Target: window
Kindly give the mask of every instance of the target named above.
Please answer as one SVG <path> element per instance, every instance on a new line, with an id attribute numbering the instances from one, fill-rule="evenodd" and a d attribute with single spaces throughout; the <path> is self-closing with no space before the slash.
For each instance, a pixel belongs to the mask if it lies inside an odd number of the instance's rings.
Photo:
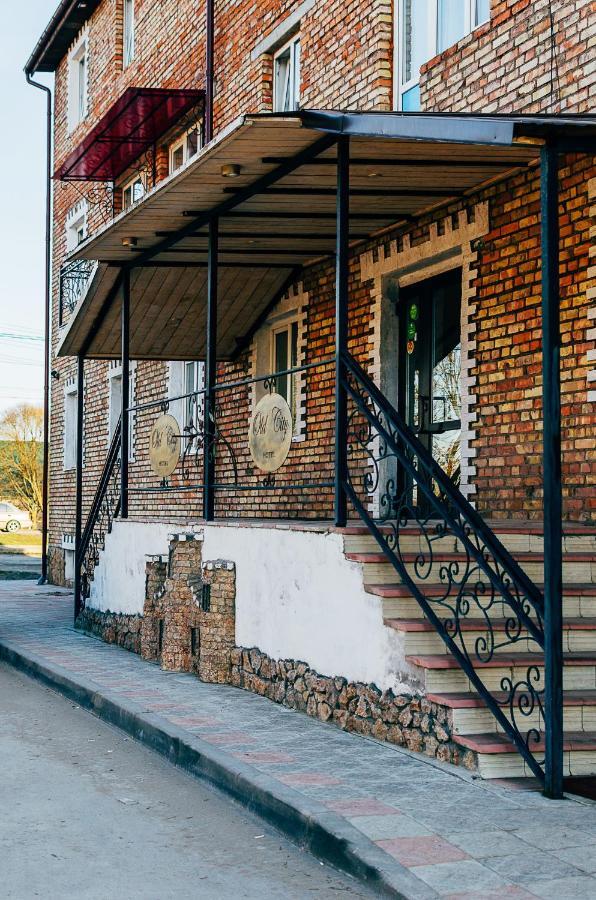
<path id="1" fill-rule="evenodd" d="M 83 36 L 72 51 L 69 62 L 68 85 L 68 109 L 69 127 L 71 131 L 86 117 L 88 110 L 88 48 L 87 37 Z"/>
<path id="2" fill-rule="evenodd" d="M 290 374 L 286 370 L 302 366 L 305 362 L 306 311 L 308 303 L 308 293 L 303 291 L 301 285 L 280 301 L 265 323 L 259 329 L 253 338 L 251 377 L 268 376 L 278 372 L 286 372 L 275 377 L 275 390 L 285 398 L 290 408 L 294 425 L 293 430 L 293 440 L 298 442 L 306 438 L 306 424 L 305 417 L 306 405 L 307 375 L 303 370 Z M 254 383 L 252 391 L 253 408 L 269 390 L 264 380 L 259 380 Z"/>
<path id="3" fill-rule="evenodd" d="M 182 434 L 189 434 L 195 430 L 202 432 L 204 415 L 204 393 L 195 393 L 204 389 L 204 363 L 199 361 L 178 361 L 169 363 L 169 375 L 168 398 L 184 397 L 182 400 L 172 400 L 169 405 L 169 411 L 179 423 Z M 190 397 L 184 396 L 188 394 L 195 394 Z"/>
<path id="4" fill-rule="evenodd" d="M 134 0 L 123 0 L 123 67 L 125 68 L 133 61 L 135 54 L 135 34 L 134 11 Z"/>
<path id="5" fill-rule="evenodd" d="M 130 207 L 144 196 L 146 188 L 145 187 L 145 179 L 143 175 L 135 175 L 132 179 L 125 184 L 122 189 L 122 209 L 125 210 Z"/>
<path id="6" fill-rule="evenodd" d="M 476 27 L 489 19 L 490 11 L 490 0 L 400 0 L 396 46 L 398 50 L 397 67 L 397 107 L 404 111 L 415 111 L 420 109 L 419 71 L 422 65 L 438 53 L 451 46 Z"/>
<path id="7" fill-rule="evenodd" d="M 195 123 L 191 128 L 178 138 L 170 145 L 169 156 L 169 168 L 170 174 L 178 170 L 194 156 L 203 145 L 203 135 L 201 123 Z"/>
<path id="8" fill-rule="evenodd" d="M 68 253 L 74 250 L 87 236 L 87 201 L 81 201 L 69 210 L 66 219 L 66 249 Z"/>
<path id="9" fill-rule="evenodd" d="M 76 463 L 77 429 L 77 404 L 78 392 L 75 382 L 65 385 L 64 402 L 64 444 L 63 461 L 64 471 L 75 469 Z"/>
<path id="10" fill-rule="evenodd" d="M 300 36 L 295 36 L 274 55 L 273 66 L 273 112 L 285 112 L 299 109 L 300 89 Z"/>
<path id="11" fill-rule="evenodd" d="M 109 443 L 111 441 L 122 413 L 122 371 L 121 362 L 111 362 L 108 374 L 109 386 L 108 431 Z M 131 462 L 134 457 L 134 413 L 129 418 L 129 442 L 128 457 Z M 129 406 L 134 405 L 134 391 L 135 363 L 131 361 L 129 373 Z"/>
<path id="12" fill-rule="evenodd" d="M 282 372 L 297 366 L 298 352 L 298 324 L 296 320 L 272 330 L 271 337 L 271 353 L 272 357 L 271 366 L 272 372 Z M 296 376 L 292 374 L 277 375 L 276 382 L 276 391 L 285 398 L 292 413 L 292 419 L 296 419 Z"/>

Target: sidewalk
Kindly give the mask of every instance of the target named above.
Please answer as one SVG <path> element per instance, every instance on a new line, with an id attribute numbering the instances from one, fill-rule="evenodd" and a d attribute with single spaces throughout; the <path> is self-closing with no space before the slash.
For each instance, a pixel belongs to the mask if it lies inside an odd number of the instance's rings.
<path id="1" fill-rule="evenodd" d="M 418 900 L 435 897 L 462 898 L 596 898 L 596 804 L 569 800 L 549 802 L 536 792 L 476 780 L 468 773 L 338 729 L 282 707 L 256 695 L 226 686 L 208 685 L 187 674 L 167 673 L 133 654 L 73 631 L 72 598 L 68 592 L 27 582 L 0 582 L 0 657 L 29 672 L 178 763 L 214 783 L 254 809 L 318 855 L 341 866 L 374 886 L 378 893 Z"/>

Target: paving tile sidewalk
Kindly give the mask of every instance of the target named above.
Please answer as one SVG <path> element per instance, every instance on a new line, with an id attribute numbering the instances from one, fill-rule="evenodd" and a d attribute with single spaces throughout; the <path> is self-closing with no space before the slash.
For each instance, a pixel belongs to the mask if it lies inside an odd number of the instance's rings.
<path id="1" fill-rule="evenodd" d="M 192 675 L 162 672 L 157 666 L 123 650 L 77 633 L 71 625 L 72 596 L 62 591 L 25 582 L 0 582 L 0 643 L 55 667 L 134 708 L 138 715 L 155 717 L 213 748 L 232 764 L 238 761 L 267 783 L 291 790 L 288 794 L 327 812 L 328 823 L 355 827 L 363 848 L 369 847 L 397 871 L 409 873 L 411 890 L 403 896 L 462 898 L 596 898 L 596 805 L 572 800 L 548 801 L 536 792 L 480 781 L 461 771 L 420 758 L 403 750 L 336 729 L 250 693 L 230 687 L 203 684 Z"/>

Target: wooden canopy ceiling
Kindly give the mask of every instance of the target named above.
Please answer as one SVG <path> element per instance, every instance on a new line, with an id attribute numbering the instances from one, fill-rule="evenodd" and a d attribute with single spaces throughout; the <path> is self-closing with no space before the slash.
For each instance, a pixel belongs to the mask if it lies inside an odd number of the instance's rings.
<path id="1" fill-rule="evenodd" d="M 338 133 L 350 133 L 350 236 L 356 243 L 395 223 L 407 222 L 430 209 L 478 190 L 482 186 L 536 160 L 541 137 L 520 135 L 519 120 L 483 117 L 378 115 L 349 115 L 306 112 L 290 116 L 246 116 L 205 147 L 184 169 L 171 176 L 70 255 L 69 259 L 89 258 L 100 262 L 93 284 L 71 318 L 59 348 L 59 356 L 83 354 L 97 359 L 120 357 L 119 302 L 112 302 L 121 267 L 131 267 L 130 357 L 140 359 L 196 359 L 204 356 L 208 220 L 216 211 L 219 217 L 219 304 L 218 359 L 229 359 L 247 342 L 259 321 L 305 264 L 335 253 L 336 141 Z M 238 177 L 224 177 L 222 166 L 240 166 Z"/>

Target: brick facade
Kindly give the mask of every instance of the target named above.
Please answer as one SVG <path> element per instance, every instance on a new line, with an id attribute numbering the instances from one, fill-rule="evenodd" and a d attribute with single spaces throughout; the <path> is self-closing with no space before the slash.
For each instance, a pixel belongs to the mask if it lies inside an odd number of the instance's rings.
<path id="1" fill-rule="evenodd" d="M 466 242 L 466 281 L 462 288 L 467 311 L 468 366 L 465 372 L 467 465 L 464 485 L 482 513 L 501 518 L 540 517 L 541 466 L 539 213 L 537 172 L 516 175 L 456 204 L 451 204 L 352 253 L 350 289 L 350 351 L 381 381 L 379 295 L 374 266 L 406 252 L 429 253 L 432 270 L 432 234 L 440 241 L 448 221 L 472 220 L 477 205 L 486 205 L 487 227 L 477 243 Z M 304 3 L 272 0 L 255 5 L 242 2 L 217 5 L 215 112 L 216 134 L 242 113 L 272 109 L 272 54 L 255 55 L 255 48 L 303 7 L 301 23 L 301 100 L 304 107 L 386 110 L 392 109 L 394 6 L 389 0 Z M 552 38 L 546 0 L 492 0 L 490 21 L 422 67 L 422 105 L 427 110 L 536 111 L 589 111 L 596 77 L 591 48 L 595 35 L 593 2 L 552 3 L 555 32 L 556 83 L 551 84 Z M 136 0 L 136 58 L 125 70 L 122 65 L 122 4 L 102 2 L 86 26 L 89 52 L 88 116 L 69 134 L 67 118 L 68 57 L 63 59 L 55 75 L 55 166 L 59 165 L 128 86 L 203 88 L 205 36 L 203 12 L 187 0 L 175 4 Z M 595 175 L 592 157 L 568 157 L 561 171 L 563 451 L 565 516 L 582 521 L 594 516 L 593 400 L 588 393 L 594 356 L 593 301 L 593 272 L 589 267 L 593 205 L 588 192 Z M 304 436 L 293 444 L 279 482 L 331 480 L 333 428 L 333 369 L 311 370 L 304 384 Z M 51 575 L 59 583 L 64 577 L 62 536 L 73 532 L 75 473 L 64 469 L 64 387 L 74 376 L 74 360 L 52 359 L 58 378 L 51 383 L 50 512 Z M 332 489 L 322 488 L 303 493 L 287 490 L 217 493 L 217 515 L 322 518 L 331 516 Z M 304 270 L 299 280 L 309 300 L 304 310 L 304 363 L 328 357 L 334 350 L 334 268 L 321 262 Z M 85 378 L 84 508 L 95 490 L 108 446 L 108 363 L 89 361 Z M 246 450 L 246 428 L 252 404 L 252 388 L 221 395 L 219 426 L 234 448 L 242 483 L 258 485 Z M 131 516 L 192 524 L 201 516 L 201 496 L 196 494 L 131 494 Z M 66 251 L 66 216 L 89 185 L 63 184 L 55 189 L 52 347 L 61 337 L 58 322 L 59 273 Z M 156 362 L 138 362 L 133 399 L 139 404 L 168 396 L 168 365 Z M 134 455 L 129 474 L 132 487 L 155 485 L 147 465 L 147 443 L 153 411 L 136 413 Z M 237 380 L 253 373 L 253 350 L 249 348 L 233 365 L 220 366 L 220 379 Z M 165 135 L 157 149 L 157 178 L 167 175 L 167 143 L 174 134 Z M 217 481 L 230 479 L 229 457 L 223 444 L 217 455 Z M 88 207 L 89 230 L 102 223 L 99 207 Z"/>

